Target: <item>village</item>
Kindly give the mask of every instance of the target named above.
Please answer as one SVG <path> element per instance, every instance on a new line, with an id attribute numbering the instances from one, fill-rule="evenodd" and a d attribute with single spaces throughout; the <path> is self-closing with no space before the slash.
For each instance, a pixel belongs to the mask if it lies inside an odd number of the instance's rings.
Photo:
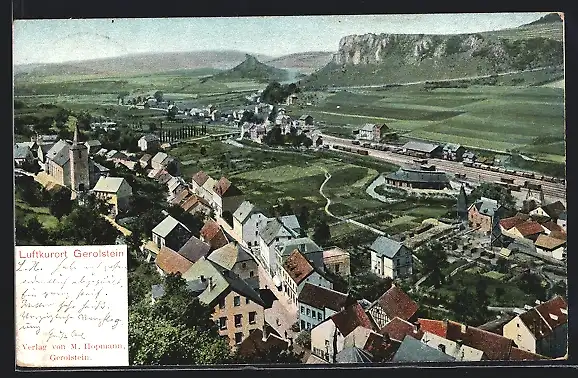
<path id="1" fill-rule="evenodd" d="M 396 145 L 397 136 L 385 125 L 365 124 L 349 142 L 332 141 L 318 130 L 312 116 L 304 114 L 294 119 L 281 107 L 260 102 L 260 92 L 248 97 L 254 104 L 246 108 L 223 112 L 211 105 L 206 109 L 160 101 L 158 94 L 130 100 L 119 99 L 119 105 L 168 112 L 170 119 L 207 120 L 209 124 L 193 130 L 187 126 L 167 135 L 162 129 L 142 133 L 132 151 L 106 150 L 97 139 L 84 140 L 77 124 L 71 141 L 52 135 L 36 135 L 29 141 L 14 144 L 15 175 L 32 177 L 46 189 L 69 187 L 72 199 L 81 202 L 88 192 L 111 205 L 106 219 L 124 234 L 116 239 L 123 244 L 131 236 L 130 223 L 122 220 L 135 204 L 133 189 L 126 178 L 111 175 L 111 167 L 120 167 L 131 175 L 162 185 L 166 203 L 202 220 L 198 234 L 177 217 L 165 211 L 162 218 L 138 244 L 137 257 L 154 268 L 160 277 L 177 274 L 186 281 L 191 295 L 213 310 L 211 317 L 231 349 L 246 356 L 288 349 L 302 353 L 301 362 L 309 364 L 337 363 L 404 362 L 559 359 L 566 357 L 568 308 L 564 297 L 566 276 L 566 207 L 560 200 L 550 201 L 538 184 L 513 185 L 514 179 L 469 183 L 465 174 L 452 174 L 436 169 L 431 159 L 488 167 L 493 165 L 458 145 L 443 146 L 412 141 Z M 373 225 L 337 217 L 375 234 L 371 243 L 344 248 L 314 241 L 319 237 L 307 231 L 300 214 L 273 214 L 247 200 L 247 195 L 227 176 L 211 176 L 202 170 L 184 177 L 183 162 L 167 153 L 172 148 L 200 138 L 213 138 L 224 143 L 238 143 L 243 140 L 280 149 L 330 151 L 368 156 L 370 150 L 387 151 L 408 161 L 396 171 L 383 176 L 377 195 L 389 200 L 400 194 L 418 197 L 446 197 L 455 203 L 455 216 L 426 220 L 415 229 L 391 235 L 377 230 Z M 548 283 L 548 297 L 535 295 L 524 306 L 493 306 L 485 299 L 482 319 L 474 325 L 434 315 L 449 311 L 436 289 L 448 279 L 464 270 L 481 276 L 510 278 L 505 283 L 538 276 Z M 364 254 L 372 276 L 385 282 L 375 299 L 355 298 L 347 283 L 352 281 L 352 252 Z M 163 283 L 150 286 L 148 297 L 151 305 L 166 294 Z M 91 129 L 113 130 L 118 125 L 112 120 L 91 123 Z M 228 125 L 229 130 L 210 133 L 210 122 Z M 472 201 L 468 200 L 478 187 L 485 187 L 484 195 Z M 476 287 L 477 295 L 486 296 L 487 288 Z M 493 290 L 495 296 L 506 296 L 502 287 Z M 564 290 L 550 296 L 562 282 Z M 289 105 L 298 96 L 290 95 L 286 100 Z M 288 146 L 282 140 L 289 135 L 292 139 Z M 517 199 L 511 196 L 512 190 L 520 194 Z"/>

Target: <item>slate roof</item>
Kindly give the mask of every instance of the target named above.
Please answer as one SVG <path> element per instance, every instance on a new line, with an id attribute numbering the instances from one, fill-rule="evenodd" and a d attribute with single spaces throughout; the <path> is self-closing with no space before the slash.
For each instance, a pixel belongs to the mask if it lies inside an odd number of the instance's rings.
<path id="1" fill-rule="evenodd" d="M 213 251 L 207 258 L 211 261 L 227 269 L 231 270 L 238 263 L 248 261 L 254 261 L 250 254 L 239 244 L 235 242 L 231 242 L 226 245 Z"/>
<path id="2" fill-rule="evenodd" d="M 190 269 L 193 263 L 185 258 L 175 251 L 163 245 L 156 258 L 156 264 L 161 270 L 167 274 L 181 272 L 179 273 L 183 274 L 189 269 Z"/>
<path id="3" fill-rule="evenodd" d="M 300 120 L 305 120 L 309 117 L 313 118 L 313 117 L 307 114 L 304 114 L 300 116 L 299 119 Z"/>
<path id="4" fill-rule="evenodd" d="M 251 214 L 255 208 L 253 204 L 248 201 L 244 201 L 235 211 L 233 214 L 233 217 L 238 220 L 242 225 L 245 221 Z"/>
<path id="5" fill-rule="evenodd" d="M 513 343 L 513 341 L 501 335 L 486 331 L 476 327 L 466 326 L 453 321 L 430 320 L 426 319 L 419 319 L 420 329 L 425 332 L 429 332 L 453 341 L 461 340 L 463 344 L 482 351 L 489 360 L 508 360 Z"/>
<path id="6" fill-rule="evenodd" d="M 160 236 L 161 237 L 165 237 L 171 233 L 179 223 L 183 227 L 190 232 L 190 230 L 183 224 L 176 219 L 169 215 L 154 228 L 153 228 L 152 232 Z"/>
<path id="7" fill-rule="evenodd" d="M 362 349 L 355 347 L 349 347 L 344 349 L 336 354 L 336 363 L 365 363 L 372 362 L 373 356 L 368 352 Z"/>
<path id="8" fill-rule="evenodd" d="M 330 318 L 334 323 L 336 327 L 341 333 L 345 337 L 355 329 L 359 326 L 362 326 L 369 329 L 373 329 L 372 323 L 370 319 L 366 313 L 361 306 L 356 302 L 355 302 L 343 310 L 332 315 Z"/>
<path id="9" fill-rule="evenodd" d="M 444 151 L 447 151 L 455 153 L 460 147 L 462 147 L 461 145 L 452 143 L 447 143 L 443 148 Z"/>
<path id="10" fill-rule="evenodd" d="M 221 179 L 214 185 L 213 189 L 215 193 L 220 197 L 229 197 L 242 195 L 243 193 L 226 178 L 221 176 Z"/>
<path id="11" fill-rule="evenodd" d="M 349 256 L 349 253 L 338 247 L 334 247 L 323 251 L 323 258 L 325 259 L 333 257 L 344 256 L 344 255 Z"/>
<path id="12" fill-rule="evenodd" d="M 284 340 L 277 335 L 271 332 L 272 328 L 268 327 L 270 329 L 266 341 L 263 341 L 263 331 L 260 329 L 256 329 L 247 336 L 238 347 L 237 352 L 240 356 L 249 357 L 261 353 L 266 353 L 270 351 L 281 351 L 288 348 L 288 342 Z"/>
<path id="13" fill-rule="evenodd" d="M 182 275 L 187 281 L 199 279 L 202 275 L 208 281 L 210 277 L 212 281 L 212 286 L 208 286 L 198 297 L 200 301 L 212 307 L 216 304 L 217 299 L 229 290 L 233 291 L 243 296 L 264 307 L 266 306 L 259 294 L 237 275 L 231 271 L 225 269 L 205 258 L 201 257 L 186 273 Z"/>
<path id="14" fill-rule="evenodd" d="M 148 154 L 144 154 L 139 160 L 139 162 L 147 163 L 152 159 L 152 155 Z"/>
<path id="15" fill-rule="evenodd" d="M 110 170 L 110 169 L 98 163 L 93 161 L 94 160 L 90 160 L 91 164 L 94 166 L 96 171 L 99 172 L 109 172 Z"/>
<path id="16" fill-rule="evenodd" d="M 200 235 L 210 244 L 212 249 L 217 249 L 222 247 L 229 243 L 227 238 L 221 227 L 217 222 L 212 220 L 207 220 L 200 231 Z"/>
<path id="17" fill-rule="evenodd" d="M 417 339 L 421 339 L 423 335 L 423 331 L 419 330 L 416 326 L 399 317 L 395 317 L 386 324 L 379 332 L 379 333 L 383 335 L 387 334 L 390 338 L 401 342 L 404 340 L 405 336 L 409 335 Z"/>
<path id="18" fill-rule="evenodd" d="M 200 186 L 204 186 L 202 185 L 207 181 L 209 177 L 205 172 L 201 171 L 199 171 L 192 176 L 192 180 Z"/>
<path id="19" fill-rule="evenodd" d="M 430 153 L 434 151 L 436 149 L 440 147 L 439 145 L 428 143 L 412 141 L 410 141 L 405 144 L 402 148 L 409 150 L 421 152 Z"/>
<path id="20" fill-rule="evenodd" d="M 160 141 L 160 139 L 157 135 L 151 134 L 145 134 L 147 135 L 143 135 L 140 139 L 145 141 L 148 142 L 156 141 Z"/>
<path id="21" fill-rule="evenodd" d="M 121 177 L 100 177 L 98 181 L 94 186 L 93 191 L 109 193 L 117 193 L 121 186 L 126 180 Z M 130 185 L 127 182 L 126 185 Z"/>
<path id="22" fill-rule="evenodd" d="M 288 228 L 292 230 L 300 229 L 300 225 L 298 219 L 295 215 L 291 214 L 291 215 L 280 216 L 280 221 Z"/>
<path id="23" fill-rule="evenodd" d="M 46 158 L 53 161 L 60 166 L 64 166 L 69 160 L 69 145 L 65 140 L 60 139 L 46 154 Z"/>
<path id="24" fill-rule="evenodd" d="M 166 153 L 162 152 L 157 152 L 152 159 L 152 163 L 155 164 L 163 165 L 163 164 L 169 157 Z"/>
<path id="25" fill-rule="evenodd" d="M 312 264 L 304 257 L 302 253 L 295 249 L 283 264 L 283 267 L 294 282 L 298 285 L 314 272 L 314 268 Z"/>
<path id="26" fill-rule="evenodd" d="M 282 256 L 287 256 L 291 254 L 295 249 L 299 250 L 301 253 L 306 254 L 324 251 L 314 241 L 307 237 L 288 240 L 281 241 L 279 245 L 279 250 Z"/>
<path id="27" fill-rule="evenodd" d="M 91 148 L 94 147 L 101 146 L 101 142 L 98 140 L 92 139 L 94 140 L 89 140 L 85 142 L 85 145 L 91 147 Z"/>
<path id="28" fill-rule="evenodd" d="M 484 197 L 482 197 L 469 207 L 471 208 L 475 207 L 479 213 L 492 217 L 497 210 L 498 210 L 499 206 L 496 200 L 491 199 Z"/>
<path id="29" fill-rule="evenodd" d="M 566 242 L 565 240 L 561 240 L 553 237 L 542 234 L 540 234 L 535 242 L 535 246 L 547 250 L 551 251 L 556 249 L 564 245 Z"/>
<path id="30" fill-rule="evenodd" d="M 307 283 L 306 282 L 298 297 L 298 301 L 321 310 L 327 308 L 337 312 L 341 310 L 348 298 L 348 295 L 334 290 Z"/>
<path id="31" fill-rule="evenodd" d="M 14 159 L 25 159 L 33 154 L 28 146 L 22 146 L 14 145 L 13 150 Z"/>
<path id="32" fill-rule="evenodd" d="M 370 247 L 371 250 L 375 252 L 379 256 L 383 256 L 387 257 L 391 259 L 403 248 L 405 248 L 402 243 L 393 240 L 387 237 L 383 236 L 379 236 L 375 240 Z"/>
<path id="33" fill-rule="evenodd" d="M 423 182 L 432 183 L 436 182 L 439 183 L 449 183 L 449 179 L 445 172 L 440 171 L 436 171 L 418 170 L 405 168 L 401 168 L 385 176 L 388 179 L 399 181 L 408 182 L 425 183 Z"/>
<path id="34" fill-rule="evenodd" d="M 378 126 L 379 129 L 381 126 L 369 123 L 367 123 L 363 125 L 363 126 L 360 130 L 360 131 L 364 131 L 373 132 L 374 126 Z"/>
<path id="35" fill-rule="evenodd" d="M 563 205 L 561 201 L 557 201 L 543 206 L 541 206 L 542 210 L 552 218 L 557 218 L 562 212 L 566 210 L 565 206 Z"/>
<path id="36" fill-rule="evenodd" d="M 433 348 L 410 336 L 406 336 L 393 357 L 392 362 L 448 362 L 455 361 L 455 359 L 435 348 Z"/>
<path id="37" fill-rule="evenodd" d="M 404 320 L 409 320 L 417 312 L 418 306 L 403 290 L 393 284 L 376 302 L 383 310 L 390 319 L 398 317 Z"/>
<path id="38" fill-rule="evenodd" d="M 280 232 L 284 228 L 288 233 L 294 237 L 297 236 L 294 231 L 284 225 L 279 219 L 276 218 L 268 221 L 267 222 L 260 231 L 260 236 L 266 244 L 266 245 L 270 245 Z"/>
<path id="39" fill-rule="evenodd" d="M 567 220 L 567 214 L 566 210 L 565 210 L 561 212 L 558 217 L 559 220 Z"/>
<path id="40" fill-rule="evenodd" d="M 525 237 L 537 234 L 544 232 L 544 230 L 541 225 L 537 222 L 533 221 L 527 221 L 525 222 L 520 224 L 514 227 Z"/>
<path id="41" fill-rule="evenodd" d="M 194 263 L 202 257 L 206 257 L 210 250 L 210 245 L 202 241 L 193 235 L 189 239 L 179 250 L 178 253 L 184 257 L 191 262 Z"/>

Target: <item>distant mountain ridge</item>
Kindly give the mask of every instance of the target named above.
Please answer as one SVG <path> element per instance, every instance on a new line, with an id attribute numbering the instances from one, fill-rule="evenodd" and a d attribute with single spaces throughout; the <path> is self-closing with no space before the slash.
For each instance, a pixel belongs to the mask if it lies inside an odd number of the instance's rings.
<path id="1" fill-rule="evenodd" d="M 541 22 L 535 25 L 482 33 L 447 35 L 400 34 L 371 34 L 345 36 L 340 40 L 338 51 L 326 66 L 301 82 L 307 86 L 323 86 L 391 84 L 426 80 L 440 80 L 531 69 L 539 67 L 552 67 L 563 66 L 563 53 L 562 28 L 559 24 Z"/>
<path id="2" fill-rule="evenodd" d="M 526 26 L 535 25 L 546 23 L 552 23 L 563 22 L 563 20 L 561 16 L 557 13 L 550 13 L 546 15 L 535 21 L 526 24 L 522 26 Z"/>
<path id="3" fill-rule="evenodd" d="M 290 76 L 289 72 L 286 70 L 267 65 L 259 61 L 254 55 L 246 54 L 245 60 L 243 62 L 229 70 L 221 72 L 211 77 L 215 80 L 228 79 L 226 80 L 246 79 L 252 79 L 259 82 L 282 81 L 287 80 Z"/>

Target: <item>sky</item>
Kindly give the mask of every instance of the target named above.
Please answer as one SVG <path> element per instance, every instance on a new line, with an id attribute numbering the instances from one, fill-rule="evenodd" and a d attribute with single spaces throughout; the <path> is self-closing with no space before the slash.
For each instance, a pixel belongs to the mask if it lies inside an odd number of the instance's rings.
<path id="1" fill-rule="evenodd" d="M 36 20 L 14 20 L 13 25 L 13 61 L 15 65 L 33 63 L 55 63 L 112 57 L 133 54 L 157 52 L 181 52 L 205 50 L 236 50 L 275 57 L 293 53 L 311 51 L 337 51 L 340 38 L 347 35 L 371 33 L 442 34 L 473 33 L 515 27 L 535 20 L 550 12 L 526 13 L 440 14 L 389 15 L 298 16 L 284 17 L 232 17 L 188 18 Z"/>

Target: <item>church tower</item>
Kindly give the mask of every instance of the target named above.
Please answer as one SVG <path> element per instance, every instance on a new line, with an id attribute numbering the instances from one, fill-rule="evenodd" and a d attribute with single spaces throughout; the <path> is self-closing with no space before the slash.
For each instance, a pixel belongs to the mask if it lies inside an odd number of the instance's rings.
<path id="1" fill-rule="evenodd" d="M 79 132 L 78 125 L 75 126 L 73 144 L 69 149 L 70 167 L 72 198 L 75 199 L 81 191 L 82 192 L 89 190 L 89 168 L 88 147 L 83 143 L 79 143 Z"/>

